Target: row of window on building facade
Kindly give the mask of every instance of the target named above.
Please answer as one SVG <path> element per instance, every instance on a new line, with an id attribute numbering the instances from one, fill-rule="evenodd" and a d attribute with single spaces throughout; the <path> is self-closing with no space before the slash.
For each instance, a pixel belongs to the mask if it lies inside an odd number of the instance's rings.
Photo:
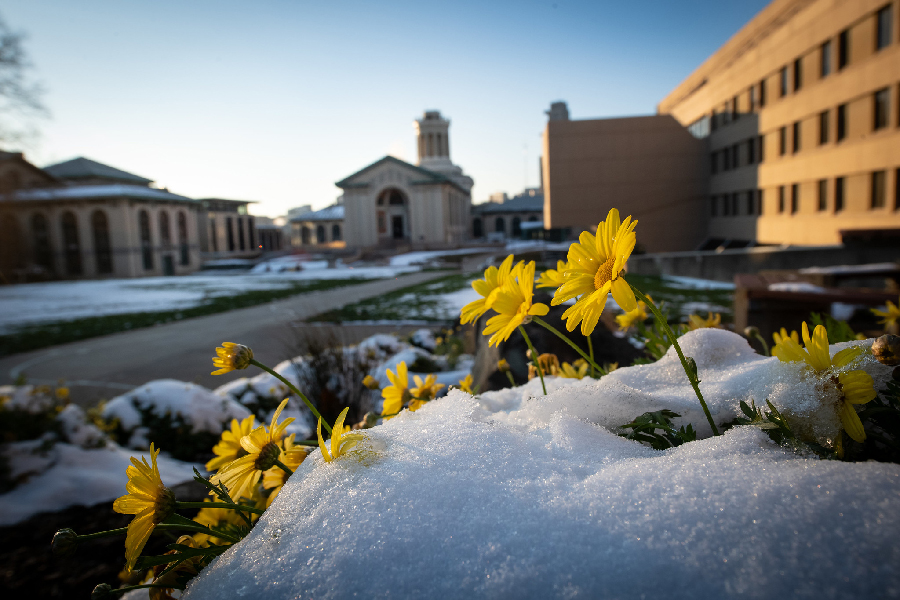
<path id="1" fill-rule="evenodd" d="M 711 153 L 710 158 L 711 174 L 735 169 L 745 165 L 751 165 L 764 162 L 765 158 L 764 146 L 765 134 L 761 134 Z M 778 129 L 778 156 L 786 156 L 790 147 L 790 153 L 795 154 L 801 151 L 802 143 L 802 121 L 796 121 L 789 126 L 783 126 Z M 885 87 L 872 93 L 873 117 L 871 126 L 873 132 L 887 128 L 889 124 L 890 102 L 890 88 Z M 841 104 L 834 109 L 836 117 L 834 139 L 836 143 L 846 140 L 849 125 L 848 104 Z M 828 109 L 819 113 L 816 120 L 818 125 L 818 147 L 832 142 L 831 128 L 832 110 Z M 741 146 L 745 147 L 746 161 L 741 160 Z M 900 126 L 900 100 L 897 105 L 898 120 Z"/>
<path id="2" fill-rule="evenodd" d="M 253 216 L 246 216 L 246 235 L 245 233 L 244 220 L 240 217 L 236 217 L 237 241 L 235 238 L 235 225 L 233 217 L 225 217 L 226 248 L 228 252 L 251 250 L 255 248 L 254 230 L 255 232 Z M 219 252 L 218 233 L 216 219 L 213 217 L 209 218 L 210 248 L 213 252 Z"/>
<path id="3" fill-rule="evenodd" d="M 477 238 L 484 237 L 484 224 L 481 217 L 475 217 L 472 222 L 473 228 L 473 237 Z M 522 230 L 521 226 L 522 220 L 519 216 L 513 216 L 511 222 L 511 231 L 510 236 L 517 237 L 522 234 Z M 494 219 L 494 232 L 506 235 L 506 221 L 504 217 L 499 216 Z M 527 217 L 527 222 L 537 222 L 539 217 L 532 215 Z"/>
<path id="4" fill-rule="evenodd" d="M 316 244 L 324 244 L 328 243 L 327 236 L 327 228 L 323 225 L 318 225 L 315 229 Z M 300 227 L 301 244 L 308 245 L 311 243 L 311 228 L 305 225 Z M 341 241 L 342 237 L 341 226 L 335 222 L 331 227 L 332 242 Z"/>
<path id="5" fill-rule="evenodd" d="M 714 217 L 759 216 L 764 213 L 764 189 L 756 189 L 710 196 L 710 214 Z M 842 176 L 831 179 L 821 179 L 816 181 L 816 212 L 829 212 L 838 213 L 846 208 L 846 177 Z M 868 206 L 870 210 L 888 209 L 887 194 L 887 186 L 888 170 L 880 170 L 869 173 Z M 801 201 L 801 187 L 798 182 L 788 185 L 783 185 L 771 189 L 777 196 L 777 214 L 795 214 L 800 211 Z M 895 189 L 892 210 L 900 210 L 900 168 L 894 170 Z"/>
<path id="6" fill-rule="evenodd" d="M 833 59 L 836 58 L 837 71 L 841 71 L 850 64 L 850 28 L 839 32 L 835 40 L 827 39 L 820 44 L 817 51 L 819 56 L 818 65 L 819 78 L 824 79 L 834 71 Z M 721 111 L 713 110 L 712 114 L 704 116 L 687 127 L 695 137 L 703 138 L 723 125 L 736 121 L 740 118 L 739 97 L 737 95 L 724 105 Z M 795 59 L 791 65 L 784 65 L 779 72 L 779 97 L 783 98 L 802 89 L 804 81 L 802 56 Z M 891 45 L 893 34 L 893 11 L 891 5 L 887 5 L 876 11 L 875 26 L 875 53 Z M 747 89 L 746 93 L 750 112 L 763 108 L 767 105 L 767 77 Z M 837 52 L 834 58 L 835 45 Z"/>

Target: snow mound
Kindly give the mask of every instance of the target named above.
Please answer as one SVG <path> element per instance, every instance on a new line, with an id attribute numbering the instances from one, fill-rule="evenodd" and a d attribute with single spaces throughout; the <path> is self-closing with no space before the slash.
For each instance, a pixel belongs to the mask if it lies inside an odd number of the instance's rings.
<path id="1" fill-rule="evenodd" d="M 59 443 L 49 448 L 42 447 L 39 440 L 15 443 L 8 451 L 19 455 L 20 460 L 10 461 L 22 467 L 22 458 L 28 457 L 34 467 L 39 463 L 41 474 L 33 476 L 10 492 L 0 495 L 0 526 L 19 522 L 39 513 L 58 511 L 69 506 L 80 505 L 89 506 L 113 500 L 125 494 L 125 486 L 128 480 L 126 470 L 133 452 L 110 443 L 106 448 L 88 450 L 74 445 Z M 169 487 L 193 479 L 192 465 L 160 455 L 158 463 L 162 479 Z"/>

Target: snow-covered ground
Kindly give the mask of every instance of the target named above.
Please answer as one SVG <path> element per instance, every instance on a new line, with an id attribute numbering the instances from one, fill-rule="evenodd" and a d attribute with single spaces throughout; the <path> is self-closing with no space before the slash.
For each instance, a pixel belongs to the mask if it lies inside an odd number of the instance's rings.
<path id="1" fill-rule="evenodd" d="M 314 268 L 296 271 L 233 275 L 194 275 L 182 277 L 157 277 L 134 279 L 115 279 L 92 281 L 68 281 L 0 286 L 0 334 L 8 332 L 17 326 L 45 322 L 62 321 L 95 316 L 184 309 L 199 305 L 207 298 L 229 296 L 248 291 L 286 288 L 297 282 L 328 279 L 385 278 L 416 271 L 418 267 L 350 267 L 324 268 L 317 263 Z"/>
<path id="2" fill-rule="evenodd" d="M 497 248 L 483 247 L 474 247 L 452 250 L 426 251 L 418 251 L 401 254 L 391 257 L 390 262 L 390 266 L 399 266 L 422 265 L 427 264 L 439 258 L 446 256 L 454 256 L 497 252 Z"/>
<path id="3" fill-rule="evenodd" d="M 711 433 L 673 350 L 657 363 L 620 369 L 598 381 L 549 379 L 549 395 L 541 395 L 539 381 L 473 398 L 459 391 L 371 430 L 356 451 L 368 456 L 364 465 L 352 454 L 326 464 L 316 450 L 297 470 L 249 536 L 210 565 L 189 585 L 185 598 L 255 597 L 262 599 L 313 597 L 567 598 L 892 597 L 900 592 L 900 465 L 827 461 L 791 453 L 777 446 L 760 430 L 746 426 L 662 452 L 616 436 L 612 429 L 647 411 L 668 408 L 682 414 L 704 437 Z M 834 400 L 805 369 L 755 354 L 741 337 L 723 330 L 701 328 L 680 338 L 686 353 L 696 358 L 703 391 L 719 425 L 737 415 L 739 400 L 770 401 L 819 433 L 834 425 Z M 880 390 L 891 371 L 866 354 L 854 366 L 870 372 Z"/>

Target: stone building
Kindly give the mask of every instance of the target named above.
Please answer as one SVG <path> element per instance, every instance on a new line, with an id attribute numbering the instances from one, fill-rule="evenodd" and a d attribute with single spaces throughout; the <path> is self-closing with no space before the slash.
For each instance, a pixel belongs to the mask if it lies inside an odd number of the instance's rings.
<path id="1" fill-rule="evenodd" d="M 29 163 L 18 153 L 1 153 L 0 159 L 0 272 L 7 282 L 59 278 L 135 277 L 151 275 L 172 275 L 192 272 L 200 266 L 196 201 L 152 186 L 151 180 L 84 158 L 78 158 L 41 169 Z"/>
<path id="2" fill-rule="evenodd" d="M 295 248 L 307 248 L 311 247 L 328 248 L 342 248 L 347 246 L 343 236 L 344 228 L 344 205 L 336 204 L 317 211 L 308 211 L 290 219 L 291 227 L 291 245 Z"/>
<path id="3" fill-rule="evenodd" d="M 539 188 L 531 188 L 516 196 L 508 199 L 504 193 L 498 200 L 475 205 L 471 207 L 472 223 L 471 235 L 475 239 L 489 238 L 500 240 L 522 238 L 529 228 L 543 228 L 543 216 L 544 196 Z"/>
<path id="4" fill-rule="evenodd" d="M 198 208 L 202 217 L 201 224 L 199 228 L 201 253 L 204 260 L 213 260 L 233 258 L 246 258 L 257 256 L 260 252 L 254 215 L 248 215 L 248 205 L 255 201 L 214 198 L 206 198 L 198 201 Z"/>
<path id="5" fill-rule="evenodd" d="M 418 163 L 414 165 L 388 155 L 335 184 L 343 190 L 345 235 L 348 247 L 445 247 L 459 244 L 469 237 L 472 179 L 450 160 L 449 129 L 450 122 L 437 111 L 426 111 L 421 119 L 415 121 L 417 137 Z"/>

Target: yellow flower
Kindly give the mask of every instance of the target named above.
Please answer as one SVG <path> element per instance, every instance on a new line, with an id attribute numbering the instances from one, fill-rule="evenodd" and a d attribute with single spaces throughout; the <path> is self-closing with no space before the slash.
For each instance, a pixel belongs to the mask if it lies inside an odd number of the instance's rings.
<path id="1" fill-rule="evenodd" d="M 152 467 L 143 456 L 140 461 L 133 457 L 126 471 L 128 482 L 126 486 L 127 494 L 115 500 L 113 506 L 114 511 L 121 514 L 132 514 L 136 516 L 128 526 L 125 544 L 127 569 L 132 570 L 154 528 L 171 514 L 175 507 L 175 498 L 173 493 L 162 483 L 157 463 L 158 451 L 151 442 L 150 450 Z"/>
<path id="2" fill-rule="evenodd" d="M 554 376 L 558 375 L 560 368 L 558 358 L 555 354 L 545 353 L 538 356 L 538 362 L 544 376 Z M 528 362 L 528 379 L 530 380 L 538 376 L 537 370 L 532 362 Z"/>
<path id="3" fill-rule="evenodd" d="M 459 381 L 459 389 L 470 394 L 474 394 L 473 389 L 472 391 L 473 378 L 471 374 L 467 374 L 465 378 Z"/>
<path id="4" fill-rule="evenodd" d="M 688 326 L 691 331 L 703 328 L 718 328 L 721 322 L 721 314 L 717 313 L 714 315 L 709 311 L 706 320 L 698 315 L 691 314 L 689 318 Z"/>
<path id="5" fill-rule="evenodd" d="M 148 588 L 149 600 L 174 600 L 174 596 L 170 595 L 177 589 L 181 590 L 184 578 L 190 579 L 198 573 L 198 565 L 202 557 L 197 556 L 175 564 L 171 563 L 154 566 L 151 570 L 153 577 L 152 583 L 155 587 Z M 183 535 L 177 539 L 176 544 L 187 546 L 193 548 L 199 547 L 191 536 Z M 177 553 L 181 550 L 169 550 L 165 555 Z"/>
<path id="6" fill-rule="evenodd" d="M 571 364 L 565 362 L 561 364 L 559 376 L 566 378 L 583 379 L 587 373 L 589 366 L 587 362 L 583 359 L 577 359 L 572 366 Z"/>
<path id="7" fill-rule="evenodd" d="M 64 401 L 69 398 L 70 392 L 67 387 L 58 387 L 55 391 L 56 398 L 59 400 Z"/>
<path id="8" fill-rule="evenodd" d="M 253 430 L 255 416 L 252 414 L 239 422 L 237 419 L 233 419 L 230 426 L 230 430 L 226 429 L 223 433 L 219 442 L 213 447 L 213 451 L 216 457 L 210 460 L 205 466 L 207 471 L 212 472 L 248 453 L 241 447 L 241 439 Z"/>
<path id="9" fill-rule="evenodd" d="M 532 316 L 546 315 L 550 309 L 543 303 L 532 304 L 534 280 L 535 263 L 531 260 L 518 274 L 517 279 L 510 279 L 503 283 L 493 303 L 492 307 L 498 314 L 488 320 L 483 335 L 493 334 L 489 341 L 489 345 L 497 345 L 502 341 L 507 340 L 514 330 L 520 325 L 530 323 Z"/>
<path id="10" fill-rule="evenodd" d="M 435 344 L 438 345 L 442 344 L 443 342 L 443 338 L 439 336 L 435 338 Z"/>
<path id="11" fill-rule="evenodd" d="M 635 309 L 616 316 L 615 319 L 621 331 L 625 331 L 636 324 L 644 321 L 648 318 L 647 305 L 642 301 L 638 301 Z"/>
<path id="12" fill-rule="evenodd" d="M 776 345 L 781 344 L 784 339 L 789 338 L 793 339 L 798 345 L 800 341 L 799 333 L 796 331 L 791 331 L 789 335 L 783 326 L 779 332 L 773 332 L 773 338 Z"/>
<path id="13" fill-rule="evenodd" d="M 231 497 L 235 500 L 250 493 L 259 481 L 263 472 L 275 466 L 275 461 L 280 460 L 282 452 L 280 445 L 285 429 L 295 419 L 289 418 L 278 424 L 278 419 L 289 400 L 285 399 L 273 414 L 270 427 L 260 426 L 241 438 L 240 443 L 247 454 L 233 461 L 221 468 L 217 474 L 210 480 L 214 483 L 223 483 L 228 489 Z"/>
<path id="14" fill-rule="evenodd" d="M 872 377 L 862 370 L 840 371 L 865 352 L 864 348 L 858 346 L 841 350 L 832 357 L 830 355 L 826 329 L 821 325 L 817 325 L 811 338 L 806 322 L 802 323 L 802 336 L 806 349 L 800 347 L 799 343 L 791 337 L 782 337 L 781 342 L 773 348 L 772 354 L 784 362 L 804 362 L 818 373 L 829 375 L 831 382 L 836 384 L 842 398 L 838 411 L 844 429 L 851 438 L 858 442 L 864 441 L 867 437 L 853 404 L 864 404 L 875 398 L 876 394 Z"/>
<path id="15" fill-rule="evenodd" d="M 884 311 L 876 309 L 870 309 L 873 314 L 883 318 L 878 322 L 884 325 L 886 329 L 896 326 L 900 317 L 900 307 L 899 307 L 890 301 L 887 301 L 886 306 L 887 310 Z"/>
<path id="16" fill-rule="evenodd" d="M 237 370 L 246 369 L 253 358 L 253 353 L 251 349 L 243 345 L 229 342 L 224 342 L 221 347 L 216 348 L 217 357 L 212 358 L 214 366 L 219 369 L 212 372 L 211 375 L 218 375 L 227 373 L 233 370 Z"/>
<path id="17" fill-rule="evenodd" d="M 584 231 L 577 242 L 570 246 L 568 254 L 568 267 L 564 272 L 565 282 L 557 290 L 551 304 L 555 306 L 578 296 L 578 301 L 564 312 L 563 318 L 567 319 L 566 328 L 571 332 L 581 322 L 581 332 L 585 337 L 592 333 L 598 322 L 610 292 L 618 305 L 627 313 L 637 308 L 635 296 L 629 285 L 621 276 L 636 243 L 634 231 L 637 221 L 632 221 L 630 216 L 621 223 L 617 209 L 610 209 L 606 220 L 598 224 L 596 236 Z"/>
<path id="18" fill-rule="evenodd" d="M 437 383 L 436 374 L 428 374 L 424 381 L 417 375 L 413 377 L 417 386 L 409 391 L 414 398 L 410 403 L 410 410 L 414 411 L 423 406 L 425 402 L 433 399 L 438 391 L 446 385 Z"/>
<path id="19" fill-rule="evenodd" d="M 386 370 L 386 374 L 392 385 L 385 387 L 382 391 L 382 396 L 384 397 L 382 415 L 394 415 L 402 410 L 403 405 L 412 397 L 408 389 L 409 385 L 407 366 L 404 360 L 397 365 L 397 371 L 396 375 L 389 369 Z"/>
<path id="20" fill-rule="evenodd" d="M 367 388 L 371 390 L 376 390 L 380 389 L 380 385 L 376 379 L 370 375 L 366 375 L 363 381 L 363 385 Z"/>
<path id="21" fill-rule="evenodd" d="M 473 281 L 472 286 L 483 298 L 469 303 L 461 309 L 461 323 L 465 324 L 476 320 L 492 308 L 500 289 L 505 282 L 514 278 L 521 268 L 521 262 L 513 268 L 514 255 L 509 255 L 501 264 L 499 268 L 492 266 L 485 270 L 485 276 L 483 280 Z"/>
<path id="22" fill-rule="evenodd" d="M 510 370 L 510 366 L 507 360 L 502 358 L 497 362 L 497 367 L 500 372 L 509 372 Z"/>
<path id="23" fill-rule="evenodd" d="M 564 277 L 563 275 L 568 265 L 565 261 L 557 261 L 557 269 L 548 269 L 541 274 L 535 286 L 539 288 L 557 288 L 564 283 Z"/>
<path id="24" fill-rule="evenodd" d="M 348 406 L 340 414 L 336 421 L 332 431 L 332 435 L 330 443 L 330 453 L 323 439 L 321 432 L 321 419 L 319 419 L 317 426 L 317 434 L 320 451 L 325 461 L 330 462 L 344 455 L 366 437 L 363 433 L 343 433 L 343 423 L 349 410 Z"/>
<path id="25" fill-rule="evenodd" d="M 284 439 L 284 451 L 282 457 L 282 463 L 294 472 L 299 467 L 308 455 L 308 451 L 306 447 L 294 444 L 295 435 L 292 434 Z M 263 488 L 275 490 L 269 496 L 266 502 L 266 509 L 272 503 L 289 477 L 288 473 L 279 467 L 276 466 L 266 471 L 263 476 Z"/>

